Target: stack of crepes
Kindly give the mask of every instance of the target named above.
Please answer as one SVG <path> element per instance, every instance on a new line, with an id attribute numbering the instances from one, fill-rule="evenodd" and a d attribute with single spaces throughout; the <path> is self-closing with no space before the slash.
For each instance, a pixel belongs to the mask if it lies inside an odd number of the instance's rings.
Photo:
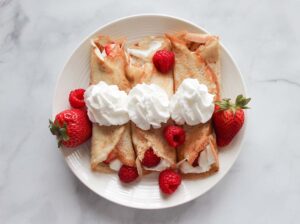
<path id="1" fill-rule="evenodd" d="M 106 36 L 100 36 L 92 40 L 91 67 L 90 85 L 103 81 L 110 85 L 117 85 L 119 89 L 128 92 L 136 85 L 140 83 L 155 84 L 162 88 L 171 97 L 185 78 L 197 79 L 199 83 L 204 84 L 208 87 L 209 93 L 214 94 L 214 100 L 220 100 L 220 74 L 219 41 L 217 37 L 209 35 L 182 32 L 174 34 L 168 34 L 164 37 L 148 37 L 134 43 L 125 45 L 125 40 L 112 40 Z M 118 160 L 122 165 L 137 166 L 140 174 L 144 174 L 153 171 L 160 171 L 169 167 L 178 169 L 187 176 L 204 176 L 216 172 L 219 168 L 217 149 L 211 121 L 193 126 L 183 125 L 186 135 L 185 143 L 176 150 L 170 146 L 164 138 L 163 133 L 164 126 L 174 123 L 171 119 L 159 128 L 152 127 L 148 130 L 142 130 L 132 122 L 118 126 L 100 126 L 94 122 L 91 148 L 91 166 L 93 170 L 103 172 L 113 171 L 105 161 L 109 160 Z M 172 50 L 175 55 L 175 65 L 173 70 L 166 74 L 161 74 L 152 63 L 152 58 L 156 51 L 161 49 Z M 160 163 L 154 170 L 142 166 L 145 151 L 152 148 L 154 152 L 161 159 Z M 109 55 L 102 57 L 106 45 L 112 45 Z"/>

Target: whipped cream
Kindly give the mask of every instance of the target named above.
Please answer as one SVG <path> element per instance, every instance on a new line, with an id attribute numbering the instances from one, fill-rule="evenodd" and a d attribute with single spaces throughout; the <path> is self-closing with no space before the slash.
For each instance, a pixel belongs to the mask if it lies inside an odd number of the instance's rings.
<path id="1" fill-rule="evenodd" d="M 118 159 L 116 159 L 112 161 L 109 163 L 110 170 L 111 169 L 115 171 L 119 171 L 120 167 L 121 169 L 122 164 L 120 160 Z"/>
<path id="2" fill-rule="evenodd" d="M 108 126 L 113 125 L 121 125 L 126 123 L 129 121 L 128 110 L 127 112 L 128 96 L 124 91 L 120 91 L 116 85 L 109 85 L 102 81 L 101 80 L 98 84 L 89 86 L 86 91 L 84 96 L 86 105 L 88 109 L 88 116 L 91 121 L 100 125 Z"/>
<path id="3" fill-rule="evenodd" d="M 157 165 L 154 167 L 148 167 L 144 166 L 143 165 L 144 169 L 154 171 L 161 171 L 166 169 L 170 167 L 171 165 L 167 160 L 163 159 L 161 159 L 161 160 L 158 165 Z"/>
<path id="4" fill-rule="evenodd" d="M 214 103 L 213 101 L 214 95 L 208 93 L 208 89 L 206 85 L 200 84 L 197 79 L 186 78 L 181 84 L 174 95 L 171 98 L 170 103 L 171 117 L 177 124 L 181 125 L 185 123 L 189 125 L 196 125 L 200 123 L 204 123 L 208 121 L 211 117 L 213 113 L 214 109 Z"/>
<path id="5" fill-rule="evenodd" d="M 186 161 L 181 164 L 180 169 L 182 173 L 203 173 L 208 171 L 211 169 L 211 165 L 215 163 L 216 161 L 214 156 L 210 145 L 208 144 L 205 150 L 203 150 L 200 154 L 198 161 L 199 166 L 194 167 L 191 165 Z"/>
<path id="6" fill-rule="evenodd" d="M 140 128 L 144 130 L 149 130 L 151 127 L 156 128 L 160 128 L 162 123 L 166 123 L 170 117 L 169 104 L 169 99 L 167 93 L 163 89 L 158 86 L 154 84 L 147 85 L 143 83 L 144 84 L 139 84 L 134 87 L 129 93 L 128 111 L 131 122 L 132 121 Z"/>
<path id="7" fill-rule="evenodd" d="M 146 49 L 127 48 L 127 53 L 136 57 L 142 58 L 146 58 L 148 57 L 155 52 L 162 46 L 162 42 L 160 41 L 152 41 L 151 43 L 150 41 L 149 47 Z"/>

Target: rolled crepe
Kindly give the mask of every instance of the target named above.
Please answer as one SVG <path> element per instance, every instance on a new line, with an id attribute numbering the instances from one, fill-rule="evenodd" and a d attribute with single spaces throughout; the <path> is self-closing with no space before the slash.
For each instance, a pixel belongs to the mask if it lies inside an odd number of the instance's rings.
<path id="1" fill-rule="evenodd" d="M 220 100 L 220 70 L 219 47 L 218 37 L 202 34 L 187 33 L 183 32 L 184 33 L 170 34 L 165 35 L 170 39 L 172 45 L 172 49 L 175 54 L 174 81 L 175 92 L 185 78 L 191 78 L 197 79 L 199 83 L 204 84 L 208 87 L 209 93 L 214 94 L 216 100 Z M 186 134 L 186 138 L 184 144 L 178 147 L 177 151 L 180 170 L 182 170 L 182 163 L 187 162 L 191 167 L 195 160 L 202 154 L 201 152 L 210 148 L 214 160 L 210 167 L 210 169 L 196 174 L 201 176 L 210 174 L 217 171 L 219 167 L 217 152 L 217 148 L 215 142 L 215 138 L 212 127 L 211 120 L 206 123 L 193 126 L 183 125 Z"/>
<path id="2" fill-rule="evenodd" d="M 101 126 L 97 124 L 93 124 L 92 138 L 91 143 L 91 167 L 93 171 L 107 172 L 111 172 L 109 165 L 104 162 L 108 157 L 118 159 L 122 164 L 130 166 L 135 166 L 135 153 L 132 144 L 130 132 L 130 123 L 118 126 Z M 103 81 L 111 85 L 117 85 L 119 89 L 128 92 L 130 89 L 130 83 L 125 74 L 125 63 L 126 65 L 123 41 L 112 41 L 108 36 L 100 36 L 97 38 L 92 40 L 91 65 L 91 69 L 90 84 L 96 84 L 101 81 Z M 105 51 L 104 47 L 111 44 L 111 51 L 108 56 L 103 52 Z"/>
<path id="3" fill-rule="evenodd" d="M 170 50 L 171 46 L 169 40 L 164 37 L 147 37 L 136 43 L 130 44 L 126 47 L 127 57 L 128 63 L 126 68 L 127 76 L 132 81 L 133 86 L 139 83 L 155 84 L 164 89 L 170 97 L 173 93 L 173 75 L 172 71 L 166 74 L 162 74 L 158 71 L 156 69 L 152 62 L 152 57 L 157 50 L 165 49 Z M 141 161 L 143 160 L 145 151 L 152 147 L 155 154 L 161 158 L 161 163 L 163 159 L 170 167 L 175 166 L 176 162 L 176 151 L 171 147 L 167 143 L 163 136 L 163 129 L 168 124 L 163 124 L 161 128 L 156 129 L 152 128 L 149 130 L 143 130 L 139 128 L 132 122 L 132 137 L 133 143 L 137 156 L 137 162 L 140 166 Z"/>

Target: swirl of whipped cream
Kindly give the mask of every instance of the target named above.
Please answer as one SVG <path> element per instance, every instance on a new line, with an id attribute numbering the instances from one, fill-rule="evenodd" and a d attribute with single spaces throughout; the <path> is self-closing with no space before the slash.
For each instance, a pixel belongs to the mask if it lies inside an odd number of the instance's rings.
<path id="1" fill-rule="evenodd" d="M 186 78 L 181 84 L 174 95 L 172 97 L 170 101 L 170 105 L 171 115 L 172 119 L 178 124 L 181 125 L 185 123 L 189 125 L 196 125 L 200 123 L 204 123 L 208 121 L 212 116 L 214 109 L 214 103 L 213 101 L 214 95 L 208 93 L 208 89 L 206 85 L 200 84 L 197 79 Z"/>
<path id="2" fill-rule="evenodd" d="M 119 88 L 115 85 L 109 85 L 102 81 L 101 80 L 98 84 L 89 86 L 86 91 L 84 95 L 85 101 L 88 111 L 88 116 L 91 121 L 100 125 L 108 126 L 115 125 L 121 125 L 127 123 L 129 120 L 128 112 L 127 110 L 128 98 L 127 94 L 123 91 L 119 90 Z"/>
<path id="3" fill-rule="evenodd" d="M 134 87 L 129 93 L 128 111 L 130 119 L 140 128 L 144 130 L 149 130 L 151 127 L 156 128 L 160 128 L 162 123 L 166 123 L 170 117 L 169 104 L 169 99 L 167 93 L 157 85 L 153 84 L 148 85 L 143 83 L 144 84 L 139 84 Z"/>

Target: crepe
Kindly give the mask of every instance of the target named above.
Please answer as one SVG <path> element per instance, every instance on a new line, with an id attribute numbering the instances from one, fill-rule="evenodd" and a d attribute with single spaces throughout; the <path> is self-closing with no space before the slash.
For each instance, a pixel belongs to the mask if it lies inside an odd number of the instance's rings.
<path id="1" fill-rule="evenodd" d="M 130 166 L 135 166 L 135 155 L 130 134 L 130 123 L 118 126 L 101 126 L 97 124 L 93 124 L 92 138 L 91 143 L 91 169 L 103 172 L 110 172 L 112 171 L 107 164 L 103 162 L 109 157 L 107 156 L 112 155 L 121 161 L 122 164 Z M 91 68 L 90 84 L 96 84 L 101 81 L 103 81 L 111 85 L 113 84 L 118 86 L 120 90 L 129 91 L 131 85 L 125 74 L 125 63 L 126 65 L 124 50 L 123 51 L 124 46 L 123 41 L 112 41 L 108 36 L 100 36 L 92 41 Z M 110 43 L 112 47 L 108 56 L 105 56 L 105 46 L 109 45 Z"/>
<path id="2" fill-rule="evenodd" d="M 185 78 L 193 78 L 198 79 L 199 83 L 204 84 L 208 87 L 209 93 L 214 94 L 215 96 L 214 100 L 220 100 L 220 69 L 219 46 L 218 37 L 204 34 L 198 34 L 183 32 L 182 33 L 172 34 L 168 34 L 166 35 L 170 40 L 172 44 L 172 49 L 175 54 L 174 81 L 175 92 Z M 187 161 L 191 166 L 200 153 L 200 152 L 206 149 L 210 142 L 215 142 L 215 138 L 210 120 L 208 123 L 195 125 L 196 126 L 183 125 L 186 134 L 186 138 L 184 144 L 180 146 L 177 150 L 179 165 L 184 161 Z M 219 166 L 218 159 L 216 162 L 208 173 L 212 173 L 218 170 Z M 213 152 L 217 152 L 216 144 L 211 144 Z M 200 176 L 204 174 L 196 174 Z"/>
<path id="3" fill-rule="evenodd" d="M 127 75 L 133 86 L 139 83 L 155 84 L 164 89 L 170 97 L 173 93 L 173 75 L 172 71 L 166 74 L 162 74 L 158 71 L 156 69 L 152 62 L 152 57 L 157 50 L 165 49 L 170 50 L 170 41 L 164 37 L 147 37 L 136 43 L 130 44 L 126 48 L 128 64 L 126 68 Z M 137 156 L 137 162 L 139 163 L 143 160 L 145 151 L 152 147 L 154 153 L 162 159 L 166 160 L 171 166 L 175 166 L 176 162 L 176 151 L 171 147 L 167 143 L 163 136 L 163 129 L 168 124 L 163 124 L 161 128 L 155 129 L 151 127 L 151 129 L 146 131 L 139 128 L 132 122 L 132 137 L 133 143 Z"/>

